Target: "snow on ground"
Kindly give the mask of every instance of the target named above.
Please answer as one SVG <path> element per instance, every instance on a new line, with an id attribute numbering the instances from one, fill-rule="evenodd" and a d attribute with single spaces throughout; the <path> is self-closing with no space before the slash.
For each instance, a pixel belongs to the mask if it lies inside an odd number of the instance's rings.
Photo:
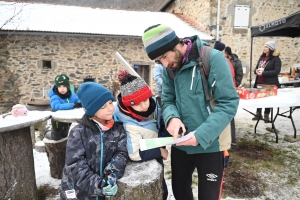
<path id="1" fill-rule="evenodd" d="M 270 132 L 266 131 L 265 127 L 270 127 L 270 124 L 266 124 L 262 122 L 259 123 L 257 129 L 257 134 L 267 134 L 269 139 L 270 137 L 272 141 L 268 144 L 279 147 L 284 148 L 291 146 L 300 146 L 300 141 L 292 143 L 283 140 L 284 135 L 293 135 L 294 132 L 292 126 L 290 119 L 281 117 L 278 117 L 276 121 L 276 127 L 280 132 L 278 133 L 279 137 L 279 142 L 277 145 L 275 142 L 275 134 Z M 50 169 L 48 159 L 46 153 L 40 153 L 34 150 L 34 158 L 36 178 L 37 187 L 45 184 L 49 184 L 53 187 L 58 188 L 60 187 L 60 179 L 51 178 L 50 173 Z M 255 135 L 254 133 L 253 135 L 255 122 L 251 120 L 253 116 L 241 109 L 239 109 L 235 118 L 236 128 L 236 136 L 237 140 L 243 137 L 254 137 Z M 300 198 L 300 187 L 299 185 L 293 188 L 285 187 L 287 186 L 282 187 L 279 185 L 278 187 L 270 188 L 270 190 L 265 192 L 266 196 L 257 198 L 248 198 L 254 200 L 274 199 L 278 200 L 295 199 Z M 297 130 L 299 136 L 300 133 L 300 109 L 293 112 L 293 116 Z M 169 194 L 168 200 L 174 200 L 171 185 L 171 180 L 169 179 L 167 174 L 165 174 L 166 180 L 168 186 Z M 170 157 L 165 163 L 165 172 L 170 171 Z M 244 199 L 239 199 L 227 197 L 227 198 L 222 200 L 242 200 Z M 197 195 L 197 191 L 196 189 L 193 190 L 195 198 Z M 59 196 L 52 199 L 48 198 L 46 199 L 49 200 L 59 199 Z M 284 111 L 288 110 L 288 108 L 281 108 L 280 110 Z M 255 108 L 250 111 L 255 113 Z M 290 196 L 291 193 L 294 196 Z M 296 198 L 292 198 L 296 196 Z M 288 174 L 288 168 L 287 171 Z"/>

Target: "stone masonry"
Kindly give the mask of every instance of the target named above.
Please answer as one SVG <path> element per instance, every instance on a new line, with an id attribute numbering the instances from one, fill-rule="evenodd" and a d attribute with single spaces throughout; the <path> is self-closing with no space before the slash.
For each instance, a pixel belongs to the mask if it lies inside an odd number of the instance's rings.
<path id="1" fill-rule="evenodd" d="M 107 87 L 116 95 L 118 91 L 117 70 L 125 68 L 113 55 L 116 50 L 128 61 L 131 66 L 135 64 L 144 65 L 149 65 L 150 83 L 151 87 L 155 92 L 155 83 L 153 79 L 153 72 L 154 62 L 149 59 L 145 53 L 141 39 L 108 38 L 92 37 L 48 36 L 20 35 L 14 35 L 7 38 L 1 34 L 0 41 L 7 41 L 1 44 L 0 53 L 0 113 L 8 112 L 12 106 L 18 103 L 25 103 L 31 99 L 42 99 L 42 88 L 49 90 L 54 83 L 54 78 L 57 74 L 64 73 L 70 77 L 71 84 L 77 88 L 87 76 L 92 76 L 96 82 L 103 84 Z M 234 5 L 250 5 L 250 10 L 249 27 L 269 22 L 289 15 L 299 10 L 300 6 L 299 0 L 274 0 L 270 1 L 248 0 L 222 0 L 220 8 L 220 29 L 219 34 L 221 41 L 232 48 L 232 52 L 237 54 L 246 68 L 246 74 L 244 75 L 243 84 L 247 87 L 250 75 L 249 71 L 250 61 L 251 35 L 250 28 L 246 29 L 233 29 L 234 15 Z M 169 6 L 166 12 L 184 13 L 199 22 L 216 37 L 217 9 L 217 0 L 177 0 Z M 288 72 L 290 67 L 300 62 L 300 44 L 299 39 L 285 38 L 258 37 L 253 39 L 252 69 L 254 68 L 258 59 L 262 52 L 263 44 L 270 40 L 277 39 L 277 48 L 281 53 L 280 57 L 282 61 L 282 72 Z M 51 61 L 51 69 L 43 68 L 43 61 Z M 252 71 L 252 81 L 256 78 Z"/>
<path id="2" fill-rule="evenodd" d="M 18 103 L 24 104 L 31 99 L 43 99 L 43 88 L 48 91 L 54 83 L 54 79 L 57 74 L 66 73 L 70 78 L 70 84 L 74 85 L 75 91 L 88 75 L 94 77 L 96 82 L 108 87 L 115 95 L 118 91 L 117 69 L 125 69 L 119 61 L 114 55 L 117 50 L 132 67 L 134 64 L 149 65 L 150 69 L 150 84 L 155 91 L 155 86 L 153 78 L 153 72 L 154 62 L 149 59 L 145 52 L 141 39 L 103 38 L 79 37 L 53 36 L 11 35 L 3 48 L 6 51 L 1 51 L 0 58 L 0 113 L 9 112 L 12 106 Z M 43 61 L 51 61 L 51 69 L 43 67 Z M 3 35 L 0 40 L 3 41 Z"/>

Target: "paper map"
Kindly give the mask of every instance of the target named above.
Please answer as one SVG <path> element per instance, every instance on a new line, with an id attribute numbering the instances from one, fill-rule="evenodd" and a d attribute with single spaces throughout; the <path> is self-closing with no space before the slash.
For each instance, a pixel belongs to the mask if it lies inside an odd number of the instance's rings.
<path id="1" fill-rule="evenodd" d="M 178 143 L 185 141 L 189 139 L 194 135 L 194 131 L 192 132 L 191 132 L 186 135 L 179 138 L 175 140 L 174 139 L 173 137 L 166 137 L 158 138 L 144 139 L 140 139 L 140 150 L 142 151 L 155 148 Z"/>

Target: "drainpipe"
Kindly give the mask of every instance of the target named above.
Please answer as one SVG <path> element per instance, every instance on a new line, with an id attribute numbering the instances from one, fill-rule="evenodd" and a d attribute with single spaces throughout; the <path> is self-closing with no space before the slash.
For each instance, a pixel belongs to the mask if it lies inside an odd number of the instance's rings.
<path id="1" fill-rule="evenodd" d="M 219 25 L 220 11 L 220 0 L 218 0 L 218 4 L 217 17 L 217 28 L 216 39 L 218 42 L 219 38 Z"/>

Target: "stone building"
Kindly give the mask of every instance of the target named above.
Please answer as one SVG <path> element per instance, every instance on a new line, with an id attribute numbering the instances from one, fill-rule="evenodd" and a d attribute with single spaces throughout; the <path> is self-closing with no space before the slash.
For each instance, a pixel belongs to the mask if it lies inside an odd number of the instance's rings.
<path id="1" fill-rule="evenodd" d="M 300 0 L 273 0 L 269 1 L 261 0 L 220 0 L 219 35 L 219 40 L 231 47 L 233 53 L 236 53 L 242 61 L 245 68 L 245 72 L 243 80 L 244 85 L 249 84 L 249 75 L 251 35 L 250 27 L 259 25 L 285 17 L 300 10 Z M 204 0 L 200 1 L 192 0 L 175 0 L 166 8 L 165 12 L 186 14 L 201 24 L 207 29 L 211 31 L 212 35 L 217 39 L 217 26 L 218 0 Z M 277 41 L 276 47 L 281 52 L 280 57 L 282 61 L 282 67 L 281 72 L 289 72 L 290 67 L 296 64 L 300 67 L 300 42 L 299 38 L 273 37 L 258 37 L 253 39 L 252 70 L 256 65 L 257 61 L 262 53 L 263 46 L 267 41 L 276 39 Z M 239 28 L 235 26 L 235 20 L 243 19 L 248 16 L 249 18 L 247 27 Z M 241 16 L 236 13 L 236 7 L 243 6 L 248 7 L 249 14 L 245 15 L 243 11 Z M 252 82 L 255 76 L 252 72 Z"/>
<path id="2" fill-rule="evenodd" d="M 58 74 L 65 73 L 70 77 L 70 81 L 76 90 L 80 84 L 84 82 L 87 77 L 107 87 L 116 95 L 118 92 L 117 69 L 125 69 L 119 60 L 114 56 L 115 52 L 119 52 L 129 64 L 155 90 L 152 70 L 155 62 L 150 60 L 145 52 L 141 37 L 145 29 L 152 25 L 160 23 L 167 24 L 174 28 L 180 38 L 189 34 L 198 35 L 207 40 L 213 39 L 208 33 L 181 20 L 173 14 L 161 12 L 147 12 L 112 10 L 82 7 L 35 4 L 9 4 L 11 7 L 5 8 L 0 5 L 0 24 L 4 24 L 3 19 L 10 13 L 16 13 L 11 20 L 0 32 L 1 49 L 0 54 L 0 113 L 9 111 L 13 105 L 19 103 L 26 104 L 33 99 L 38 100 L 47 97 L 47 92 L 54 83 L 54 77 Z M 22 6 L 16 9 L 17 5 Z"/>

